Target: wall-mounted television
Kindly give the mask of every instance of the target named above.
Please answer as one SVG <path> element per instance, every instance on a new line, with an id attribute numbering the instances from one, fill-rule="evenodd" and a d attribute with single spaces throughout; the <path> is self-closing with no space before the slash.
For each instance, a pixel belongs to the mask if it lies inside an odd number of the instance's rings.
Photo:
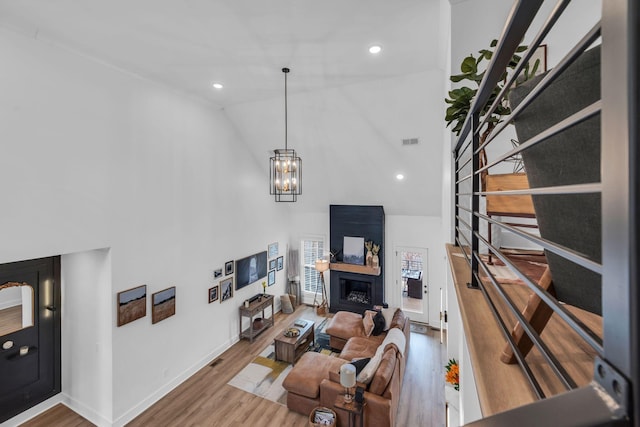
<path id="1" fill-rule="evenodd" d="M 236 290 L 237 290 L 256 282 L 261 279 L 264 279 L 267 275 L 267 251 L 263 251 L 247 257 L 235 261 L 236 283 Z"/>

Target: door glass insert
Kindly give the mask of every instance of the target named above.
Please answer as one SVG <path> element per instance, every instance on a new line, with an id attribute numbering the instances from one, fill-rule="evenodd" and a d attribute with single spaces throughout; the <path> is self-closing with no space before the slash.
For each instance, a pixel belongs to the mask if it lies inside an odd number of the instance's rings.
<path id="1" fill-rule="evenodd" d="M 418 252 L 408 252 L 402 251 L 401 256 L 402 294 L 402 306 L 403 310 L 423 313 L 423 306 L 422 302 L 423 294 L 423 278 L 424 274 L 422 254 Z"/>
<path id="2" fill-rule="evenodd" d="M 34 292 L 32 287 L 26 283 L 8 282 L 0 285 L 0 336 L 10 334 L 34 325 Z"/>

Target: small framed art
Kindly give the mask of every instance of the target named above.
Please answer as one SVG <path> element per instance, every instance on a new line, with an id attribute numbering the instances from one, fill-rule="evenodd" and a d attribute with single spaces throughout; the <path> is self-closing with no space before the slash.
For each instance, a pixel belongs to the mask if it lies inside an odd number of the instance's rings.
<path id="1" fill-rule="evenodd" d="M 279 242 L 275 242 L 268 245 L 268 256 L 269 258 L 273 258 L 277 256 L 279 252 L 278 243 Z"/>
<path id="2" fill-rule="evenodd" d="M 155 293 L 152 296 L 152 325 L 172 316 L 175 315 L 175 308 L 176 288 L 174 286 Z"/>
<path id="3" fill-rule="evenodd" d="M 208 302 L 211 303 L 217 301 L 219 297 L 219 285 L 216 285 L 208 289 Z"/>
<path id="4" fill-rule="evenodd" d="M 214 270 L 214 279 L 220 278 L 222 275 L 222 268 L 219 268 Z"/>
<path id="5" fill-rule="evenodd" d="M 271 286 L 275 284 L 275 275 L 276 271 L 275 270 L 271 270 L 268 274 L 268 286 Z"/>
<path id="6" fill-rule="evenodd" d="M 118 309 L 117 316 L 117 327 L 121 326 L 146 316 L 146 285 L 142 285 L 137 287 L 122 291 L 117 294 Z"/>
<path id="7" fill-rule="evenodd" d="M 272 270 L 276 269 L 276 259 L 274 259 L 269 261 L 269 270 Z"/>
<path id="8" fill-rule="evenodd" d="M 221 303 L 233 297 L 233 277 L 229 277 L 224 279 L 220 281 L 220 301 Z"/>
<path id="9" fill-rule="evenodd" d="M 229 261 L 225 263 L 225 275 L 230 275 L 234 273 L 234 261 Z"/>
<path id="10" fill-rule="evenodd" d="M 279 256 L 281 257 L 278 257 L 276 261 L 277 261 L 277 270 L 279 271 L 283 269 L 283 256 Z"/>

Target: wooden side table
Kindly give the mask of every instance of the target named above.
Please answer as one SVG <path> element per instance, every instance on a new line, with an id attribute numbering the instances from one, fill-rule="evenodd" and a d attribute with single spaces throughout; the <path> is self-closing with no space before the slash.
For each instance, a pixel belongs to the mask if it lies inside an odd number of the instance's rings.
<path id="1" fill-rule="evenodd" d="M 259 299 L 257 299 L 249 304 L 249 307 L 240 306 L 239 311 L 239 321 L 240 339 L 244 338 L 248 338 L 252 344 L 255 335 L 256 336 L 266 329 L 274 325 L 274 295 L 265 294 Z M 258 329 L 254 329 L 253 324 L 253 317 L 260 312 L 262 312 L 263 325 Z M 243 331 L 242 328 L 242 317 L 249 317 L 249 327 Z M 271 317 L 267 319 L 265 316 L 265 309 L 270 305 L 271 307 Z"/>
<path id="2" fill-rule="evenodd" d="M 349 412 L 349 427 L 356 427 L 357 418 L 359 418 L 359 423 L 360 427 L 363 427 L 363 407 L 367 404 L 364 401 L 362 404 L 355 402 L 355 400 L 349 403 L 344 403 L 344 395 L 340 394 L 336 399 L 334 406 L 335 408 Z"/>

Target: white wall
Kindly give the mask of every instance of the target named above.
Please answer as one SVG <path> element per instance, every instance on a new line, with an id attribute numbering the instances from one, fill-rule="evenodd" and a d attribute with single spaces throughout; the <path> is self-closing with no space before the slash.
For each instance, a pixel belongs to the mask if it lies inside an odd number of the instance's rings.
<path id="1" fill-rule="evenodd" d="M 395 289 L 394 276 L 394 250 L 398 247 L 409 247 L 426 248 L 428 256 L 426 282 L 428 286 L 429 310 L 429 324 L 434 327 L 439 327 L 440 297 L 440 289 L 446 287 L 445 276 L 447 266 L 445 260 L 445 243 L 442 239 L 442 229 L 443 225 L 440 217 L 427 217 L 388 215 L 385 218 L 386 231 L 385 236 L 385 247 L 386 251 L 385 260 L 385 288 L 386 300 L 390 305 L 397 306 L 401 305 L 399 289 Z"/>
<path id="2" fill-rule="evenodd" d="M 104 415 L 112 413 L 113 379 L 112 343 L 114 316 L 113 305 L 104 302 L 111 302 L 111 258 L 109 249 L 96 250 L 64 255 L 61 260 L 62 306 L 62 391 L 66 403 L 86 418 L 93 420 L 99 425 L 109 425 L 111 420 Z"/>
<path id="3" fill-rule="evenodd" d="M 0 188 L 5 206 L 0 223 L 0 233 L 7 244 L 0 246 L 0 263 L 110 247 L 111 283 L 103 278 L 92 284 L 99 287 L 91 314 L 82 300 L 88 270 L 104 268 L 95 252 L 66 257 L 68 285 L 62 316 L 88 325 L 65 328 L 65 370 L 78 355 L 98 352 L 107 365 L 97 379 L 86 379 L 90 364 L 65 373 L 65 390 L 81 412 L 94 412 L 97 425 L 106 422 L 122 425 L 237 339 L 237 307 L 242 300 L 258 291 L 258 284 L 240 290 L 231 301 L 208 305 L 207 289 L 214 284 L 213 271 L 228 261 L 267 249 L 267 244 L 277 241 L 286 248 L 289 207 L 275 204 L 266 191 L 267 178 L 258 161 L 267 163 L 267 156 L 253 155 L 222 111 L 208 104 L 37 40 L 3 30 L 0 34 L 0 54 L 3 58 L 0 105 L 2 153 L 0 157 Z M 115 321 L 116 292 L 146 283 L 149 294 L 173 285 L 177 287 L 176 315 L 152 326 L 150 316 L 118 328 Z M 104 325 L 93 317 L 96 313 L 110 313 L 111 344 Z M 270 291 L 278 296 L 285 291 L 284 269 Z M 109 371 L 112 375 L 112 384 L 103 383 Z M 90 347 L 80 348 L 80 343 L 89 343 Z"/>
<path id="4" fill-rule="evenodd" d="M 386 213 L 421 216 L 439 216 L 442 184 L 441 163 L 432 159 L 440 159 L 442 151 L 439 136 L 443 127 L 442 92 L 443 71 L 439 68 L 420 73 L 304 93 L 288 94 L 289 148 L 295 148 L 303 161 L 303 194 L 296 206 L 296 212 L 322 212 L 328 209 L 327 203 L 362 205 L 384 205 Z M 238 131 L 257 153 L 265 153 L 284 146 L 283 98 L 268 100 L 232 106 L 225 109 Z M 402 146 L 401 139 L 418 137 L 421 143 L 411 146 Z M 405 174 L 405 180 L 399 183 L 395 177 L 398 172 Z M 295 79 L 295 67 L 289 79 Z"/>

